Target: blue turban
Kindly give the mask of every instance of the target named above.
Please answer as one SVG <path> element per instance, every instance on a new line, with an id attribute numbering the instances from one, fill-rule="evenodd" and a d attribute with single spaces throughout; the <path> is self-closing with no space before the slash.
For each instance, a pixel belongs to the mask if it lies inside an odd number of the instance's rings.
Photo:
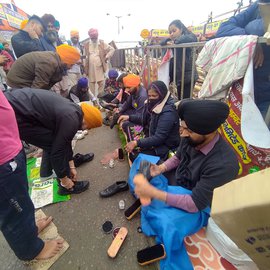
<path id="1" fill-rule="evenodd" d="M 110 69 L 108 73 L 108 77 L 111 78 L 117 78 L 118 76 L 118 72 L 114 69 Z"/>
<path id="2" fill-rule="evenodd" d="M 83 88 L 87 88 L 88 86 L 88 79 L 84 77 L 80 78 L 78 81 L 78 85 L 77 83 L 79 89 Z"/>

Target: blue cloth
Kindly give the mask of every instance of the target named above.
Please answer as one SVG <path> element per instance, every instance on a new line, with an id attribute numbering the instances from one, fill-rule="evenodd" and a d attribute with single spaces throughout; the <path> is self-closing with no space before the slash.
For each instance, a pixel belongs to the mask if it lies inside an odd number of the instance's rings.
<path id="1" fill-rule="evenodd" d="M 26 159 L 24 151 L 23 149 L 18 155 L 11 160 L 0 166 L 0 228 L 7 242 L 18 258 L 22 260 L 32 260 L 37 256 L 44 247 L 44 243 L 38 236 L 38 229 L 36 225 L 34 213 L 35 209 L 28 192 L 28 184 L 26 172 Z"/>
<path id="2" fill-rule="evenodd" d="M 209 217 L 210 207 L 196 213 L 189 213 L 183 210 L 169 206 L 164 202 L 154 199 L 149 206 L 143 206 L 141 212 L 141 224 L 143 233 L 149 236 L 156 236 L 156 243 L 164 243 L 166 254 L 166 258 L 160 261 L 160 269 L 165 270 L 188 270 L 193 269 L 192 263 L 191 263 L 184 244 L 184 239 L 186 236 L 194 234 L 207 224 L 208 219 Z M 193 192 L 179 186 L 168 186 L 168 181 L 164 175 L 155 176 L 150 183 L 159 189 L 175 194 L 190 194 Z M 134 191 L 134 184 L 131 182 L 138 170 L 141 160 L 147 160 L 151 162 L 156 160 L 154 156 L 143 155 L 139 155 L 132 165 L 129 176 L 129 182 L 132 194 Z"/>

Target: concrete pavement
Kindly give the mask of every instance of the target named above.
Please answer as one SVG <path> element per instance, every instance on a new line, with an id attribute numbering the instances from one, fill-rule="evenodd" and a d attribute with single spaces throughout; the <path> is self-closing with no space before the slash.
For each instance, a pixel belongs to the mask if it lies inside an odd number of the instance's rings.
<path id="1" fill-rule="evenodd" d="M 84 139 L 77 142 L 74 153 L 83 153 L 94 152 L 95 156 L 94 160 L 78 168 L 79 179 L 90 179 L 90 189 L 83 193 L 78 195 L 73 195 L 70 201 L 51 205 L 42 208 L 46 215 L 52 215 L 59 232 L 67 241 L 71 247 L 67 251 L 51 268 L 54 270 L 85 270 L 89 269 L 104 270 L 110 269 L 111 270 L 134 270 L 141 269 L 150 270 L 158 269 L 158 264 L 153 264 L 142 268 L 138 265 L 136 257 L 137 251 L 153 244 L 153 239 L 147 238 L 142 234 L 137 232 L 137 227 L 140 226 L 140 219 L 139 214 L 129 222 L 124 216 L 124 210 L 120 210 L 118 207 L 119 200 L 124 199 L 127 207 L 131 205 L 134 199 L 128 191 L 117 194 L 109 198 L 103 199 L 98 196 L 99 191 L 118 180 L 127 180 L 129 168 L 127 160 L 124 162 L 116 162 L 114 168 L 104 168 L 100 161 L 105 154 L 121 146 L 116 127 L 112 130 L 108 127 L 103 126 L 100 128 L 92 130 Z M 114 227 L 123 226 L 127 227 L 129 232 L 127 237 L 116 258 L 112 259 L 107 256 L 107 250 L 113 239 L 111 234 L 104 234 L 101 227 L 106 220 L 110 220 L 113 223 Z M 1 234 L 0 239 L 0 269 L 24 270 L 28 268 L 16 258 Z"/>

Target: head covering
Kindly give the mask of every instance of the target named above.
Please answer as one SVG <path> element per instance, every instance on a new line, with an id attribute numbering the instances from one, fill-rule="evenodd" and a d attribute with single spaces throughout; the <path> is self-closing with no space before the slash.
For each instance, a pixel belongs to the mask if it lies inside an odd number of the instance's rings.
<path id="1" fill-rule="evenodd" d="M 77 84 L 78 88 L 81 88 L 79 89 L 83 88 L 87 88 L 88 86 L 88 79 L 84 77 L 83 77 L 79 79 Z"/>
<path id="2" fill-rule="evenodd" d="M 74 65 L 80 58 L 80 54 L 77 49 L 71 46 L 66 44 L 62 44 L 62 45 L 56 47 L 56 51 L 58 55 L 59 55 L 62 62 L 69 65 Z"/>
<path id="3" fill-rule="evenodd" d="M 228 105 L 220 101 L 212 100 L 200 100 L 184 99 L 180 104 L 178 108 L 178 112 L 180 119 L 184 121 L 189 129 L 194 132 L 201 135 L 206 135 L 211 133 L 218 129 L 221 124 L 225 121 L 229 114 L 229 109 Z"/>
<path id="4" fill-rule="evenodd" d="M 108 73 L 108 77 L 111 78 L 117 78 L 118 76 L 118 72 L 114 69 L 110 69 Z"/>
<path id="5" fill-rule="evenodd" d="M 88 34 L 91 39 L 97 39 L 98 37 L 98 30 L 94 28 L 90 28 L 92 29 L 89 29 Z"/>
<path id="6" fill-rule="evenodd" d="M 160 100 L 163 100 L 167 94 L 168 90 L 167 87 L 163 81 L 154 81 L 154 83 L 153 81 L 148 89 L 149 91 L 149 89 L 153 89 L 159 94 Z"/>
<path id="7" fill-rule="evenodd" d="M 84 115 L 83 117 L 89 129 L 98 127 L 102 126 L 102 116 L 100 111 L 95 107 L 85 102 L 81 103 L 80 105 Z"/>
<path id="8" fill-rule="evenodd" d="M 55 28 L 60 28 L 60 22 L 57 20 L 55 20 L 54 25 Z"/>
<path id="9" fill-rule="evenodd" d="M 20 28 L 21 30 L 25 28 L 26 24 L 28 23 L 28 19 L 21 21 Z"/>
<path id="10" fill-rule="evenodd" d="M 132 88 L 130 87 L 135 87 L 139 86 L 140 82 L 140 77 L 137 75 L 133 74 L 129 74 L 123 78 L 123 82 L 125 87 Z"/>
<path id="11" fill-rule="evenodd" d="M 41 19 L 46 26 L 50 23 L 53 25 L 54 25 L 55 19 L 55 17 L 51 14 L 44 14 L 41 18 Z"/>
<path id="12" fill-rule="evenodd" d="M 70 37 L 73 38 L 71 37 L 75 37 L 79 38 L 79 31 L 74 29 L 70 31 Z"/>

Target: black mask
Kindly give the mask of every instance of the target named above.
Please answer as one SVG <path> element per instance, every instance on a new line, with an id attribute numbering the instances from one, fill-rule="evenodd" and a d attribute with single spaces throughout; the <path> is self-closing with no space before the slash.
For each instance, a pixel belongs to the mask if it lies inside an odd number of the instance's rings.
<path id="1" fill-rule="evenodd" d="M 160 103 L 160 100 L 158 99 L 149 99 L 148 102 L 148 110 L 151 112 L 153 110 L 156 105 Z"/>

